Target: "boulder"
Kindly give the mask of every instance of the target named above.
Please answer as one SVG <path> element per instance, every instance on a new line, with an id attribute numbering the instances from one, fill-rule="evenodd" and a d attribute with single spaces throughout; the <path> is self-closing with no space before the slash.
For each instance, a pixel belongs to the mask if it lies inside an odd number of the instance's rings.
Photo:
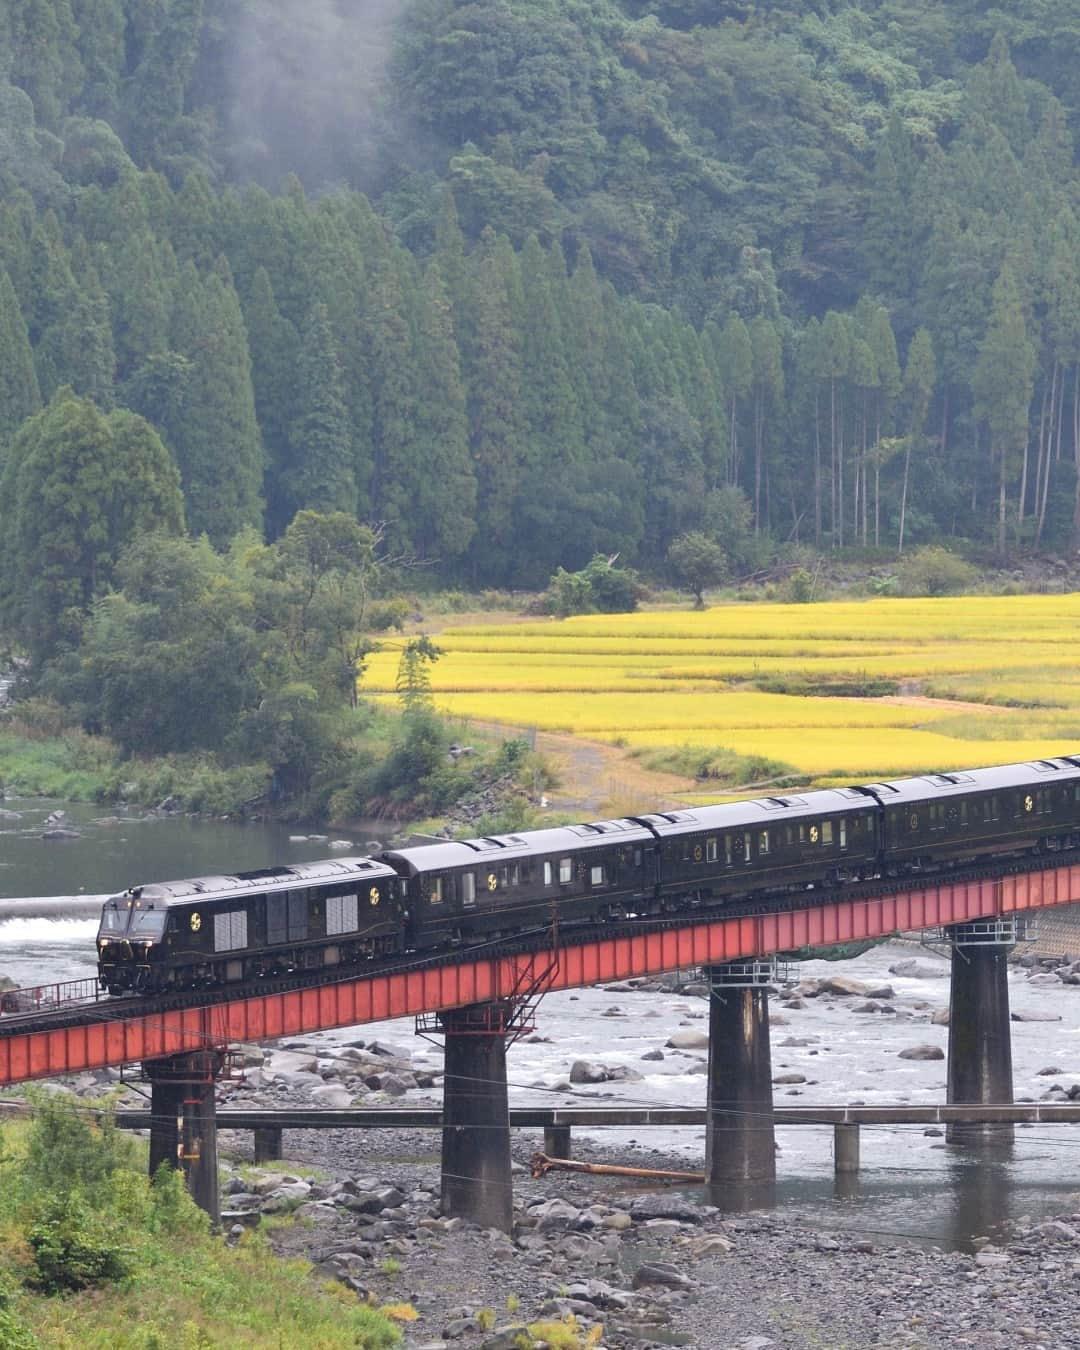
<path id="1" fill-rule="evenodd" d="M 772 1079 L 773 1085 L 782 1085 L 803 1084 L 807 1082 L 806 1076 L 797 1072 L 786 1072 L 776 1076 Z"/>
<path id="2" fill-rule="evenodd" d="M 934 1025 L 949 1025 L 950 1021 L 951 1012 L 950 1008 L 941 1008 L 932 1013 L 930 1021 Z"/>
<path id="3" fill-rule="evenodd" d="M 575 1060 L 571 1067 L 569 1077 L 571 1084 L 594 1084 L 606 1082 L 610 1076 L 609 1070 L 604 1065 L 584 1060 Z"/>
<path id="4" fill-rule="evenodd" d="M 908 958 L 889 966 L 889 973 L 899 977 L 917 979 L 936 979 L 948 977 L 950 968 L 947 964 L 935 965 L 912 958 Z"/>
<path id="5" fill-rule="evenodd" d="M 537 1228 L 540 1232 L 563 1231 L 574 1228 L 578 1222 L 581 1211 L 575 1206 L 560 1197 L 555 1197 L 532 1207 L 528 1210 L 529 1217 L 535 1220 Z"/>
<path id="6" fill-rule="evenodd" d="M 709 1038 L 707 1033 L 692 1029 L 675 1031 L 666 1043 L 667 1048 L 680 1049 L 707 1049 L 709 1044 Z"/>
<path id="7" fill-rule="evenodd" d="M 869 993 L 869 986 L 859 981 L 843 976 L 836 975 L 824 978 L 819 983 L 819 992 L 843 996 L 854 996 L 867 997 Z"/>
<path id="8" fill-rule="evenodd" d="M 873 986 L 869 987 L 867 993 L 867 997 L 876 1000 L 890 1000 L 895 998 L 895 992 L 891 985 L 885 984 L 886 985 Z"/>
<path id="9" fill-rule="evenodd" d="M 351 840 L 331 840 L 328 846 L 332 851 L 349 851 L 353 850 L 355 846 Z"/>
<path id="10" fill-rule="evenodd" d="M 665 1057 L 663 1051 L 659 1049 L 655 1049 L 644 1053 L 641 1057 L 642 1061 L 658 1062 L 663 1061 Z"/>
<path id="11" fill-rule="evenodd" d="M 1014 1021 L 1024 1023 L 1045 1023 L 1062 1021 L 1061 1015 L 1042 1011 L 1030 1010 L 1028 1011 L 1013 1011 L 1010 1018 Z"/>
<path id="12" fill-rule="evenodd" d="M 330 1109 L 345 1109 L 352 1105 L 352 1096 L 345 1087 L 339 1084 L 330 1084 L 313 1089 L 311 1093 L 312 1100 L 320 1106 Z"/>
<path id="13" fill-rule="evenodd" d="M 657 1218 L 678 1220 L 685 1223 L 697 1224 L 702 1222 L 705 1216 L 699 1206 L 694 1205 L 675 1192 L 658 1191 L 649 1193 L 636 1197 L 630 1207 L 631 1218 L 639 1222 Z"/>
<path id="14" fill-rule="evenodd" d="M 533 1339 L 526 1326 L 521 1323 L 514 1323 L 495 1328 L 492 1334 L 480 1343 L 480 1350 L 519 1350 L 523 1344 L 527 1345 L 533 1343 Z"/>
<path id="15" fill-rule="evenodd" d="M 899 1052 L 899 1057 L 907 1060 L 928 1061 L 943 1060 L 945 1056 L 944 1051 L 938 1046 L 926 1044 L 915 1045 Z"/>
<path id="16" fill-rule="evenodd" d="M 81 837 L 78 831 L 62 828 L 50 828 L 43 831 L 41 838 L 48 841 L 74 840 Z"/>
<path id="17" fill-rule="evenodd" d="M 635 1271 L 632 1281 L 632 1288 L 636 1290 L 652 1286 L 659 1286 L 677 1289 L 690 1288 L 693 1282 L 688 1276 L 674 1266 L 659 1262 L 649 1262 L 642 1265 Z"/>

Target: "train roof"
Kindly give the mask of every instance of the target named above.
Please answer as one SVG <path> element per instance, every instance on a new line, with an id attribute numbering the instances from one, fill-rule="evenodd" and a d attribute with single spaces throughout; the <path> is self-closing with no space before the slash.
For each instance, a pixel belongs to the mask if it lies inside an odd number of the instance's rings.
<path id="1" fill-rule="evenodd" d="M 946 799 L 950 796 L 1001 790 L 1012 787 L 1043 786 L 1049 783 L 1080 779 L 1080 756 L 1028 761 L 1007 765 L 955 771 L 871 784 L 869 788 L 885 806 Z"/>
<path id="2" fill-rule="evenodd" d="M 536 856 L 545 857 L 567 852 L 622 843 L 643 843 L 653 841 L 653 833 L 636 819 L 622 818 L 518 833 L 439 843 L 383 852 L 379 857 L 385 861 L 399 864 L 411 875 L 473 865 L 484 866 L 504 859 L 508 861 Z"/>
<path id="3" fill-rule="evenodd" d="M 802 793 L 791 792 L 735 802 L 643 815 L 640 819 L 652 827 L 661 837 L 674 836 L 701 831 L 734 829 L 765 826 L 770 822 L 791 820 L 837 813 L 875 805 L 872 796 L 861 788 L 820 789 Z"/>
<path id="4" fill-rule="evenodd" d="M 200 877 L 168 882 L 154 882 L 135 887 L 111 899 L 134 897 L 161 903 L 167 906 L 197 900 L 225 899 L 255 892 L 275 891 L 340 882 L 368 880 L 373 877 L 392 877 L 397 874 L 386 864 L 370 858 L 331 859 L 222 875 Z"/>

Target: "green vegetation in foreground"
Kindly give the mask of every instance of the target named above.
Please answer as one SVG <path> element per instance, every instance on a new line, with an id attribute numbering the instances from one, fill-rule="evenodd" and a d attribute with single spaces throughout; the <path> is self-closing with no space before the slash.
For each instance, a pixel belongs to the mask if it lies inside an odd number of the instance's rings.
<path id="1" fill-rule="evenodd" d="M 400 1343 L 399 1332 L 386 1317 L 342 1287 L 319 1285 L 306 1262 L 277 1260 L 259 1234 L 248 1235 L 233 1249 L 209 1233 L 206 1218 L 186 1194 L 180 1174 L 164 1170 L 149 1183 L 144 1145 L 120 1134 L 106 1118 L 100 1126 L 91 1124 L 87 1105 L 72 1098 L 39 1096 L 32 1121 L 5 1126 L 0 1156 L 0 1345 L 9 1350 L 239 1350 L 243 1347 L 294 1346 L 310 1350 L 386 1350 Z"/>

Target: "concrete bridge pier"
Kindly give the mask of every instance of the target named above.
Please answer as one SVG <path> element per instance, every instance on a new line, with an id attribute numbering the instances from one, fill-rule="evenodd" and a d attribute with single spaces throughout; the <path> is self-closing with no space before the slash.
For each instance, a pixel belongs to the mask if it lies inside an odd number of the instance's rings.
<path id="1" fill-rule="evenodd" d="M 950 927 L 945 930 L 951 946 L 951 992 L 948 1057 L 947 1100 L 950 1104 L 1012 1104 L 1013 1096 L 1010 1014 L 1007 975 L 1007 955 L 1015 943 L 1015 924 L 1010 920 L 985 920 Z M 948 1124 L 946 1131 L 947 1142 L 971 1145 L 1008 1145 L 1014 1140 L 1013 1124 Z"/>
<path id="2" fill-rule="evenodd" d="M 705 975 L 711 987 L 709 1059 L 707 1080 L 706 1185 L 710 1201 L 725 1207 L 740 1206 L 742 1200 L 755 1201 L 774 1184 L 776 1175 L 771 1060 L 768 1014 L 768 987 L 774 977 L 772 962 L 737 962 L 708 968 Z"/>
<path id="3" fill-rule="evenodd" d="M 217 1051 L 197 1051 L 146 1062 L 144 1069 L 151 1083 L 150 1171 L 152 1176 L 162 1164 L 183 1169 L 188 1189 L 196 1203 L 208 1214 L 216 1226 L 220 1221 L 220 1209 L 215 1092 L 216 1080 L 222 1068 L 223 1056 Z"/>
<path id="4" fill-rule="evenodd" d="M 477 1004 L 439 1014 L 445 1039 L 441 1185 L 441 1211 L 448 1217 L 462 1217 L 487 1228 L 511 1232 L 513 1207 L 508 1096 L 506 1070 L 506 1006 L 499 1004 Z"/>

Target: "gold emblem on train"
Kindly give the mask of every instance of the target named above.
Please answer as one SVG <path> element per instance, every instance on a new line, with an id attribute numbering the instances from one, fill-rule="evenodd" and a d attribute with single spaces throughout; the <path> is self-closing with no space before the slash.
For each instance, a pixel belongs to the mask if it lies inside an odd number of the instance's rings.
<path id="1" fill-rule="evenodd" d="M 380 893 L 377 886 L 372 886 L 369 892 L 369 901 L 372 906 L 377 906 L 380 902 Z"/>
<path id="2" fill-rule="evenodd" d="M 487 875 L 486 885 L 489 891 L 494 892 L 497 888 L 498 883 L 496 874 L 493 872 Z"/>
<path id="3" fill-rule="evenodd" d="M 817 825 L 811 825 L 809 829 L 809 837 L 811 843 L 817 843 L 819 839 L 819 829 Z"/>
<path id="4" fill-rule="evenodd" d="M 1024 796 L 1024 808 L 1025 812 L 1029 813 L 1033 811 L 1034 802 L 1032 796 L 1029 794 Z"/>
<path id="5" fill-rule="evenodd" d="M 192 932 L 199 932 L 201 928 L 202 922 L 200 913 L 194 911 L 190 918 L 190 927 Z"/>

